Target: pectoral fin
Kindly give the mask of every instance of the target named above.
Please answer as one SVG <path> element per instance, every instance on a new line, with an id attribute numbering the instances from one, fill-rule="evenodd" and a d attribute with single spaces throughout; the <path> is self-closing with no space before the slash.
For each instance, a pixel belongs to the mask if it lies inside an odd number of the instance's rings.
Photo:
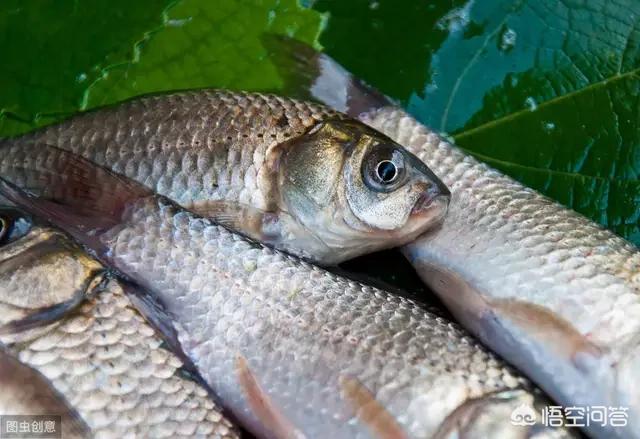
<path id="1" fill-rule="evenodd" d="M 218 200 L 220 201 L 207 201 L 195 203 L 191 206 L 187 206 L 188 209 L 201 216 L 211 219 L 217 223 L 233 231 L 244 235 L 251 239 L 272 245 L 278 244 L 284 240 L 284 230 L 280 217 L 288 215 L 283 212 L 270 212 L 240 203 Z"/>
<path id="2" fill-rule="evenodd" d="M 293 423 L 286 417 L 260 385 L 256 377 L 251 370 L 245 357 L 239 354 L 236 357 L 235 366 L 238 382 L 255 416 L 261 423 L 265 431 L 266 435 L 275 439 L 305 439 L 305 435 L 293 425 Z"/>
<path id="3" fill-rule="evenodd" d="M 154 195 L 152 191 L 139 183 L 116 174 L 105 168 L 99 166 L 82 157 L 47 144 L 24 145 L 25 155 L 46 158 L 18 165 L 26 181 L 10 181 L 0 176 L 0 194 L 32 215 L 46 220 L 70 234 L 96 252 L 103 250 L 96 235 L 120 224 L 125 210 L 138 200 Z M 24 188 L 32 188 L 31 192 Z"/>
<path id="4" fill-rule="evenodd" d="M 289 213 L 282 211 L 273 212 L 263 210 L 241 203 L 221 201 L 207 201 L 197 203 L 187 208 L 197 214 L 210 219 L 223 226 L 250 239 L 273 248 L 289 252 L 301 257 L 313 257 L 318 259 L 326 250 L 326 245 L 311 231 L 298 222 Z M 312 254 L 305 254 L 313 248 Z"/>
<path id="5" fill-rule="evenodd" d="M 569 398 L 594 404 L 612 403 L 606 389 L 611 388 L 610 378 L 611 358 L 606 349 L 596 344 L 560 315 L 545 306 L 514 297 L 505 299 L 489 297 L 459 274 L 443 267 L 413 261 L 423 280 L 435 291 L 459 322 L 493 350 L 522 371 L 553 397 L 557 402 L 566 404 Z M 568 382 L 582 382 L 582 386 L 572 390 L 570 398 L 564 391 Z"/>
<path id="6" fill-rule="evenodd" d="M 358 380 L 354 378 L 346 376 L 341 376 L 339 380 L 342 395 L 349 403 L 358 418 L 369 430 L 374 438 L 381 439 L 404 439 L 408 437 L 396 419 L 372 393 Z"/>

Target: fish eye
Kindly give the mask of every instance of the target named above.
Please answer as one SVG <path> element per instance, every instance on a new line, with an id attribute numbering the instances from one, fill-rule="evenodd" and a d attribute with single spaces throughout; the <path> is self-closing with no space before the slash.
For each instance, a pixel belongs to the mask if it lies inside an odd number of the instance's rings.
<path id="1" fill-rule="evenodd" d="M 377 175 L 381 182 L 387 184 L 393 182 L 396 178 L 398 174 L 397 168 L 395 164 L 389 160 L 384 160 L 379 162 L 376 169 Z"/>
<path id="2" fill-rule="evenodd" d="M 28 233 L 32 225 L 29 219 L 20 213 L 22 212 L 1 210 L 0 213 L 0 246 L 7 244 L 22 237 Z"/>
<path id="3" fill-rule="evenodd" d="M 7 221 L 4 217 L 0 217 L 0 243 L 2 243 L 5 237 L 8 233 L 8 225 Z"/>
<path id="4" fill-rule="evenodd" d="M 404 183 L 405 171 L 405 161 L 404 154 L 396 147 L 392 145 L 382 145 L 370 151 L 369 156 L 365 158 L 363 173 L 365 184 L 371 189 L 377 192 L 388 192 L 395 189 Z"/>

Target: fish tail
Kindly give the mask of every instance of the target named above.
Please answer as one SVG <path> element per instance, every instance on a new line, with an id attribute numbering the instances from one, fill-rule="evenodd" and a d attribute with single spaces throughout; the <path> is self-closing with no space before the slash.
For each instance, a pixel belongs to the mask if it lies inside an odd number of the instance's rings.
<path id="1" fill-rule="evenodd" d="M 28 188 L 22 187 L 0 176 L 0 195 L 5 197 L 33 216 L 38 217 L 63 230 L 93 250 L 99 251 L 98 238 L 101 233 L 121 223 L 126 208 L 137 200 L 153 195 L 152 191 L 137 183 L 118 175 L 79 156 L 50 145 L 34 144 L 24 148 L 34 148 L 33 153 L 47 151 L 47 160 L 39 160 L 27 165 L 23 165 L 23 174 L 28 176 Z"/>
<path id="2" fill-rule="evenodd" d="M 268 51 L 269 59 L 274 63 L 284 83 L 284 93 L 302 99 L 319 101 L 356 119 L 362 114 L 395 104 L 392 100 L 354 76 L 329 56 L 301 42 L 285 36 L 272 34 L 263 34 L 262 39 L 263 44 Z"/>

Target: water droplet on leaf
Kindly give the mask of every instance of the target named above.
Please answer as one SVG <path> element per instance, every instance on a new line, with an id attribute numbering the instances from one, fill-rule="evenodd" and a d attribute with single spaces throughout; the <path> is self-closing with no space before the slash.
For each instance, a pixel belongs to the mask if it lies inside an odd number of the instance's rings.
<path id="1" fill-rule="evenodd" d="M 450 32 L 457 32 L 462 30 L 470 23 L 470 11 L 475 0 L 471 0 L 462 7 L 454 9 L 441 18 L 436 24 L 437 27 L 442 30 L 447 30 Z"/>
<path id="2" fill-rule="evenodd" d="M 446 132 L 439 132 L 438 135 L 444 140 L 449 143 L 454 144 L 455 142 L 454 138 L 448 133 Z"/>
<path id="3" fill-rule="evenodd" d="M 531 111 L 535 111 L 537 108 L 537 103 L 533 97 L 528 97 L 525 101 L 525 106 Z"/>
<path id="4" fill-rule="evenodd" d="M 188 18 L 180 19 L 167 19 L 165 23 L 167 27 L 181 27 L 183 26 L 192 20 L 192 17 L 186 17 Z"/>
<path id="5" fill-rule="evenodd" d="M 505 27 L 501 33 L 499 37 L 499 49 L 503 51 L 508 51 L 514 48 L 517 39 L 517 35 L 516 31 L 510 28 Z"/>
<path id="6" fill-rule="evenodd" d="M 543 130 L 548 133 L 551 133 L 554 129 L 555 131 L 556 126 L 554 122 L 550 122 L 548 121 L 543 123 Z"/>

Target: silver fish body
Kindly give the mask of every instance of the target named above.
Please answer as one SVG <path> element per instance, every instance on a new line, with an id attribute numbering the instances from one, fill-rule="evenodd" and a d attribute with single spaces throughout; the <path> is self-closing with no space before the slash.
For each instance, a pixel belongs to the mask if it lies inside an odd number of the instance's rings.
<path id="1" fill-rule="evenodd" d="M 435 291 L 457 319 L 483 342 L 541 386 L 555 401 L 569 407 L 603 412 L 602 420 L 585 426 L 593 437 L 640 437 L 640 253 L 635 246 L 577 213 L 551 200 L 482 163 L 450 144 L 371 88 L 365 85 L 328 57 L 301 46 L 295 46 L 299 58 L 294 63 L 304 81 L 296 85 L 320 101 L 353 115 L 404 145 L 434 170 L 451 189 L 452 197 L 448 215 L 440 228 L 405 246 L 403 251 L 425 283 Z M 606 409 L 615 412 L 616 425 L 611 424 Z M 291 67 L 291 59 L 284 58 Z"/>
<path id="2" fill-rule="evenodd" d="M 596 435 L 628 437 L 640 437 L 640 254 L 635 246 L 583 217 L 466 155 L 427 131 L 416 130 L 412 133 L 414 149 L 428 163 L 448 163 L 440 172 L 452 171 L 461 178 L 452 187 L 456 195 L 447 221 L 437 233 L 424 237 L 405 247 L 404 252 L 425 282 L 436 291 L 449 308 L 472 332 L 534 380 L 564 406 L 611 407 L 619 412 L 618 427 L 592 425 L 590 429 Z"/>
<path id="3" fill-rule="evenodd" d="M 251 242 L 221 226 L 183 210 L 167 200 L 99 170 L 90 173 L 97 182 L 95 186 L 115 191 L 136 188 L 129 196 L 116 198 L 120 206 L 99 206 L 104 198 L 94 193 L 94 203 L 86 210 L 87 199 L 60 198 L 60 204 L 49 204 L 2 183 L 2 192 L 15 202 L 65 228 L 109 264 L 156 295 L 177 330 L 181 346 L 219 398 L 245 426 L 260 437 L 412 438 L 475 437 L 569 437 L 567 430 L 542 427 L 534 418 L 547 401 L 524 381 L 467 336 L 456 325 L 406 299 L 339 276 L 290 256 Z M 512 416 L 518 409 L 533 417 L 533 425 L 523 427 Z M 104 215 L 111 215 L 106 226 Z"/>
<path id="4" fill-rule="evenodd" d="M 74 301 L 76 306 L 54 320 L 41 325 L 0 334 L 0 414 L 7 415 L 55 414 L 63 417 L 63 437 L 119 438 L 124 437 L 197 437 L 238 438 L 239 434 L 211 399 L 207 391 L 195 381 L 179 374 L 183 363 L 176 355 L 161 346 L 163 341 L 138 312 L 118 280 L 110 280 L 97 294 L 84 294 L 93 279 L 104 268 L 89 256 L 68 237 L 52 229 L 34 226 L 25 234 L 0 247 L 0 326 L 19 321 L 46 308 Z"/>
<path id="5" fill-rule="evenodd" d="M 18 138 L 0 141 L 0 174 L 29 186 L 28 177 L 23 172 L 36 164 L 55 160 L 55 151 L 50 156 L 34 151 L 33 145 L 50 145 L 75 153 L 141 183 L 187 208 L 242 231 L 249 236 L 290 252 L 326 264 L 334 264 L 361 254 L 407 242 L 441 222 L 448 204 L 448 190 L 426 166 L 403 148 L 365 125 L 320 105 L 268 95 L 211 90 L 140 98 L 112 107 L 79 115 L 67 121 Z"/>

